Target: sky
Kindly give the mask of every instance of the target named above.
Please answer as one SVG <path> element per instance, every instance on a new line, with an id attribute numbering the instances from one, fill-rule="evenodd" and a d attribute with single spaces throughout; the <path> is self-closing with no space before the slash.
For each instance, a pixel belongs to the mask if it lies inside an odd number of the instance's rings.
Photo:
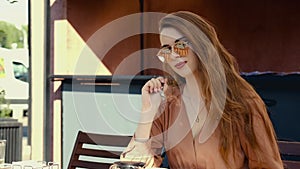
<path id="1" fill-rule="evenodd" d="M 27 25 L 28 23 L 28 1 L 30 0 L 15 0 L 18 2 L 12 3 L 8 2 L 14 0 L 0 0 L 0 21 L 6 21 L 18 27 L 22 25 Z"/>

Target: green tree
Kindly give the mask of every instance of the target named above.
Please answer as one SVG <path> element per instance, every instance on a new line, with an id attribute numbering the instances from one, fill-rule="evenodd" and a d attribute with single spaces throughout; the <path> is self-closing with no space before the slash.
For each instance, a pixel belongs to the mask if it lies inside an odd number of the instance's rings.
<path id="1" fill-rule="evenodd" d="M 0 43 L 1 47 L 10 49 L 11 48 L 13 43 L 16 43 L 18 48 L 22 48 L 23 46 L 23 34 L 21 30 L 17 29 L 15 25 L 9 23 L 4 21 L 0 21 Z M 25 26 L 20 29 L 24 29 L 27 30 L 26 26 Z"/>
<path id="2" fill-rule="evenodd" d="M 12 4 L 18 2 L 17 0 L 8 0 L 6 1 Z"/>
<path id="3" fill-rule="evenodd" d="M 1 105 L 0 110 L 0 118 L 6 117 L 10 117 L 11 115 L 11 109 L 9 108 L 9 104 L 4 97 L 5 97 L 5 91 L 2 89 L 0 89 L 0 107 Z M 2 106 L 5 105 L 7 106 Z"/>
<path id="4" fill-rule="evenodd" d="M 0 47 L 6 46 L 5 45 L 7 42 L 7 34 L 2 30 L 0 30 Z"/>

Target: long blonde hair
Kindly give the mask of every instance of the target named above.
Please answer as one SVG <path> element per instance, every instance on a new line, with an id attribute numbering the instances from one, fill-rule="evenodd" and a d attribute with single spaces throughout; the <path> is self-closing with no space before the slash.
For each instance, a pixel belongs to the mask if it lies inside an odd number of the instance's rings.
<path id="1" fill-rule="evenodd" d="M 253 113 L 250 108 L 249 99 L 260 99 L 260 98 L 251 85 L 248 83 L 240 76 L 237 63 L 235 59 L 223 46 L 219 41 L 214 28 L 203 18 L 193 13 L 185 11 L 180 11 L 168 15 L 163 18 L 160 23 L 160 32 L 163 28 L 170 27 L 175 29 L 185 36 L 185 37 L 191 44 L 194 52 L 198 57 L 200 65 L 199 68 L 199 72 L 201 76 L 201 92 L 203 93 L 207 106 L 212 104 L 213 97 L 217 93 L 219 89 L 213 92 L 214 88 L 223 86 L 225 89 L 225 96 L 222 95 L 217 97 L 217 106 L 219 106 L 216 112 L 217 115 L 211 117 L 217 117 L 221 114 L 221 119 L 219 124 L 221 132 L 220 148 L 220 152 L 224 160 L 230 169 L 228 158 L 230 150 L 236 151 L 234 149 L 235 142 L 238 137 L 238 129 L 242 129 L 246 137 L 249 144 L 256 154 L 258 161 L 262 163 L 262 153 L 254 133 L 252 117 Z M 274 140 L 275 133 L 271 123 L 267 116 L 263 116 L 269 139 Z M 166 72 L 171 72 L 173 78 L 179 83 L 184 83 L 181 77 L 174 72 L 173 73 L 166 63 L 164 65 Z M 222 99 L 225 100 L 224 106 L 221 105 Z M 213 76 L 208 72 L 213 71 Z M 219 61 L 220 66 L 215 63 Z M 218 112 L 222 108 L 222 113 Z"/>

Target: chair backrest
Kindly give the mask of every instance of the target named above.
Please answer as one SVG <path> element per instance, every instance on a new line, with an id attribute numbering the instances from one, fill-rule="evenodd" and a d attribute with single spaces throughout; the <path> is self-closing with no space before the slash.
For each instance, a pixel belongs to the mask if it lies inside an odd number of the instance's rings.
<path id="1" fill-rule="evenodd" d="M 107 169 L 111 166 L 114 161 L 118 161 L 120 159 L 120 155 L 128 144 L 131 139 L 131 136 L 123 136 L 109 135 L 90 133 L 79 131 L 76 140 L 71 157 L 69 162 L 68 169 L 74 169 L 77 167 L 91 169 L 103 169 L 107 168 Z"/>
<path id="2" fill-rule="evenodd" d="M 280 151 L 281 156 L 284 164 L 286 168 L 291 169 L 300 169 L 300 142 L 288 141 L 278 141 L 278 143 Z"/>

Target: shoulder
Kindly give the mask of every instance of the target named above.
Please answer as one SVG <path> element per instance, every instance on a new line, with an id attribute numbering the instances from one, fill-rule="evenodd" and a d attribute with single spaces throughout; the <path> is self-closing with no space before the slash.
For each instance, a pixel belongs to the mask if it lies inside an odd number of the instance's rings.
<path id="1" fill-rule="evenodd" d="M 257 93 L 253 92 L 252 92 L 246 100 L 247 100 L 248 104 L 248 108 L 251 113 L 253 118 L 269 118 L 268 115 L 267 108 L 265 102 L 263 100 Z"/>
<path id="2" fill-rule="evenodd" d="M 252 115 L 257 116 L 263 116 L 267 113 L 266 106 L 266 105 L 261 97 L 254 91 L 248 91 L 246 92 L 245 93 L 245 99 L 248 111 L 250 111 Z"/>
<path id="3" fill-rule="evenodd" d="M 247 109 L 250 119 L 248 119 L 246 123 L 248 123 L 247 126 L 252 128 L 256 136 L 257 135 L 265 135 L 265 134 L 269 136 L 269 138 L 273 138 L 275 135 L 272 122 L 270 118 L 267 110 L 266 105 L 261 97 L 255 92 L 252 92 L 248 95 L 250 96 L 246 98 L 247 105 Z M 259 138 L 261 137 L 256 137 Z"/>

